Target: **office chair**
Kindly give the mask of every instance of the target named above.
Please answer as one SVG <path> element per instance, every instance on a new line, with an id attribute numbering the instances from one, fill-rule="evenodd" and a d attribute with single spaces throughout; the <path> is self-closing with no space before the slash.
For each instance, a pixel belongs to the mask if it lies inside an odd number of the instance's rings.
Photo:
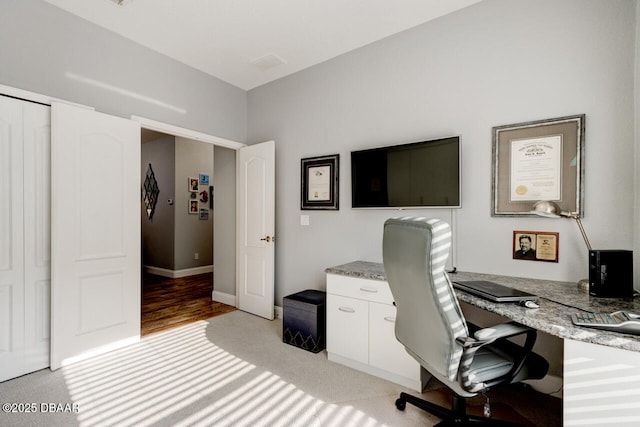
<path id="1" fill-rule="evenodd" d="M 429 373 L 453 391 L 452 408 L 445 408 L 403 392 L 395 403 L 398 410 L 404 410 L 407 402 L 443 419 L 442 425 L 465 425 L 471 423 L 505 424 L 497 420 L 466 415 L 466 399 L 485 392 L 499 384 L 514 383 L 527 379 L 540 379 L 546 375 L 549 366 L 545 359 L 531 351 L 536 339 L 536 331 L 514 322 L 505 323 L 489 328 L 480 329 L 466 322 L 447 274 L 444 269 L 451 243 L 451 231 L 448 224 L 439 220 L 406 217 L 389 219 L 384 223 L 383 244 L 383 261 L 387 279 L 397 307 L 395 330 L 397 340 L 404 345 L 406 350 Z M 524 345 L 518 345 L 505 339 L 522 333 L 526 337 Z"/>

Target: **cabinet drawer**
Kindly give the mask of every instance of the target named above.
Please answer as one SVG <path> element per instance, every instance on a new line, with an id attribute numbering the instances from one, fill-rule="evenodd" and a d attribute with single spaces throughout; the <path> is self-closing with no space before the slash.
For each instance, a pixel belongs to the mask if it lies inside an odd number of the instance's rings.
<path id="1" fill-rule="evenodd" d="M 368 363 L 368 306 L 368 302 L 357 299 L 329 294 L 327 294 L 327 351 L 365 364 Z"/>
<path id="2" fill-rule="evenodd" d="M 395 322 L 396 308 L 390 305 L 371 303 L 369 306 L 369 326 L 371 331 L 370 338 L 370 351 L 369 364 L 375 367 L 418 381 L 420 380 L 420 364 L 408 354 L 403 346 L 395 337 Z"/>
<path id="3" fill-rule="evenodd" d="M 340 295 L 363 300 L 389 304 L 393 304 L 393 297 L 386 281 L 367 279 L 331 274 L 327 274 L 327 279 L 326 288 L 328 294 Z"/>

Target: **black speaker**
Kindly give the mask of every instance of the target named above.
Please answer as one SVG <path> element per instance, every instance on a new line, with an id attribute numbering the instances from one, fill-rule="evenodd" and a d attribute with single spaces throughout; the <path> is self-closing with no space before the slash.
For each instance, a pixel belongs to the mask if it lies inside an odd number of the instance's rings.
<path id="1" fill-rule="evenodd" d="M 599 297 L 618 297 L 622 298 L 633 297 L 634 288 L 633 285 L 633 251 L 629 250 L 589 250 L 589 295 Z"/>

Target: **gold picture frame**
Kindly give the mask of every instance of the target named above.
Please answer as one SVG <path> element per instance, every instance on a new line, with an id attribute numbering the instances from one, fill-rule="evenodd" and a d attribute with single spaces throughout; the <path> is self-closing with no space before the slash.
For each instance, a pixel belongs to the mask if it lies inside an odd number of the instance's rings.
<path id="1" fill-rule="evenodd" d="M 585 114 L 493 127 L 492 166 L 492 193 L 491 216 L 508 216 L 531 215 L 530 211 L 533 204 L 541 199 L 555 202 L 564 211 L 583 217 L 584 144 Z"/>
<path id="2" fill-rule="evenodd" d="M 513 259 L 534 261 L 553 262 L 558 262 L 559 237 L 559 233 L 555 232 L 525 231 L 521 230 L 513 230 Z"/>

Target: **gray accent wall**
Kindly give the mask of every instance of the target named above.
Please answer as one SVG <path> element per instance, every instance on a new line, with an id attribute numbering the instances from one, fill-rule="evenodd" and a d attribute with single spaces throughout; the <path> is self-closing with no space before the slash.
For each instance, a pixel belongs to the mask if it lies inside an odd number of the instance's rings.
<path id="1" fill-rule="evenodd" d="M 216 146 L 214 150 L 214 171 L 213 184 L 214 188 L 213 195 L 214 206 L 212 212 L 214 224 L 214 290 L 231 295 L 236 295 L 236 215 L 236 151 L 222 147 Z"/>
<path id="2" fill-rule="evenodd" d="M 202 266 L 208 266 L 213 264 L 213 219 L 209 211 L 209 219 L 200 219 L 199 214 L 191 214 L 188 209 L 190 201 L 197 200 L 199 208 L 209 209 L 209 203 L 200 203 L 200 191 L 209 191 L 208 185 L 198 187 L 198 192 L 194 193 L 189 191 L 189 178 L 198 179 L 200 174 L 208 175 L 210 183 L 213 177 L 214 151 L 212 144 L 176 137 L 175 152 L 175 235 L 175 270 L 182 270 Z M 192 193 L 196 195 L 195 199 L 191 198 Z M 198 260 L 193 256 L 198 253 Z"/>
<path id="3" fill-rule="evenodd" d="M 594 248 L 634 249 L 634 119 L 636 7 L 635 0 L 487 0 L 248 92 L 248 141 L 276 140 L 276 232 L 276 305 L 288 294 L 308 288 L 324 289 L 324 268 L 356 260 L 381 261 L 382 222 L 395 215 L 418 215 L 440 217 L 453 223 L 455 233 L 453 260 L 458 270 L 560 280 L 575 281 L 588 276 L 587 250 L 575 223 L 564 219 L 491 217 L 492 127 L 577 114 L 586 114 L 584 226 Z M 462 208 L 455 210 L 351 210 L 349 151 L 451 135 L 462 135 Z M 310 156 L 340 154 L 340 211 L 300 211 L 300 159 Z M 559 263 L 513 260 L 512 239 L 514 229 L 559 232 Z M 300 214 L 310 215 L 310 226 L 300 226 Z"/>
<path id="4" fill-rule="evenodd" d="M 156 207 L 151 219 L 148 218 L 143 201 L 141 199 L 142 260 L 143 266 L 150 266 L 170 270 L 175 270 L 175 234 L 174 230 L 175 216 L 175 206 L 168 203 L 169 199 L 175 199 L 175 140 L 173 136 L 166 135 L 156 139 L 142 144 L 141 159 L 141 188 L 144 182 L 149 165 L 151 165 L 159 190 Z"/>

